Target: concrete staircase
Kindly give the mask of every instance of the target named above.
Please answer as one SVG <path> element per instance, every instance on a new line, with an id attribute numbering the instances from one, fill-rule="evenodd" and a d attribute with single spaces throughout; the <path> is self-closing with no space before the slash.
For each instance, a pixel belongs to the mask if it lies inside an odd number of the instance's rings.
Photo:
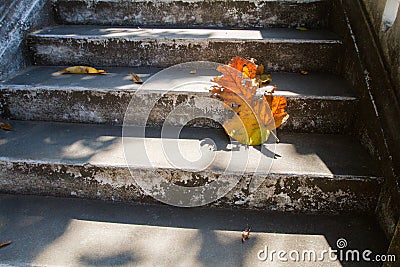
<path id="1" fill-rule="evenodd" d="M 293 211 L 303 213 L 304 221 L 317 219 L 323 223 L 333 220 L 351 220 L 352 216 L 342 217 L 335 214 L 361 214 L 350 230 L 357 232 L 360 224 L 369 231 L 360 230 L 360 234 L 366 234 L 370 231 L 380 232 L 370 215 L 374 212 L 383 180 L 379 169 L 354 133 L 359 102 L 357 94 L 344 76 L 345 49 L 341 34 L 333 32 L 331 26 L 335 20 L 332 2 L 327 0 L 298 1 L 167 1 L 55 0 L 54 15 L 58 24 L 30 33 L 26 39 L 33 65 L 0 84 L 2 116 L 12 119 L 13 131 L 0 133 L 0 189 L 2 193 L 23 194 L 153 203 L 158 203 L 137 185 L 136 177 L 156 175 L 178 184 L 188 183 L 194 185 L 218 180 L 221 165 L 226 159 L 226 152 L 234 154 L 239 152 L 228 148 L 229 141 L 221 128 L 212 121 L 199 118 L 184 128 L 180 137 L 185 144 L 183 153 L 194 155 L 204 138 L 214 139 L 218 157 L 208 168 L 202 169 L 194 163 L 176 169 L 166 158 L 161 157 L 156 166 L 145 164 L 138 153 L 134 170 L 129 171 L 124 158 L 121 127 L 125 113 L 132 98 L 146 106 L 149 95 L 134 95 L 139 86 L 129 81 L 129 73 L 134 70 L 145 82 L 162 69 L 185 62 L 204 60 L 227 64 L 234 56 L 255 57 L 272 72 L 273 82 L 279 88 L 277 93 L 287 97 L 289 120 L 278 132 L 280 143 L 276 145 L 275 155 L 262 154 L 259 148 L 249 148 L 249 152 L 264 161 L 272 161 L 271 171 L 263 174 L 263 182 L 256 192 L 249 190 L 253 173 L 251 164 L 240 174 L 234 165 L 228 172 L 231 177 L 240 181 L 228 194 L 209 205 L 215 207 L 242 208 L 263 210 L 263 214 L 253 220 L 249 215 L 246 223 L 258 225 L 263 218 L 276 215 L 270 211 Z M 190 69 L 174 70 L 168 73 L 166 82 L 153 84 L 151 95 L 160 98 L 149 117 L 146 139 L 156 147 L 161 142 L 160 128 L 166 115 L 183 104 L 195 106 L 208 92 L 198 86 L 188 87 L 178 92 L 162 93 L 174 83 L 201 81 L 206 82 L 218 74 L 215 70 L 198 68 L 196 75 L 189 74 Z M 109 74 L 96 76 L 56 75 L 57 71 L 72 65 L 89 65 L 108 70 Z M 329 244 L 334 247 L 334 239 L 340 237 L 337 231 L 341 224 L 316 231 L 330 237 Z M 234 261 L 217 262 L 211 260 L 202 262 L 207 265 L 235 265 Z M 182 216 L 190 220 L 187 210 L 175 209 L 172 216 Z M 48 256 L 35 263 L 51 265 L 55 258 Z M 282 219 L 285 226 L 282 232 L 291 232 L 291 220 Z M 0 252 L 0 258 L 6 263 L 19 264 Z M 263 231 L 274 231 L 274 227 L 266 229 L 259 227 L 260 241 L 263 237 Z M 240 217 L 243 211 L 233 209 L 227 213 Z M 240 230 L 239 225 L 222 228 L 226 231 Z M 161 152 L 156 148 L 146 151 L 155 156 Z M 142 142 L 143 136 L 129 136 L 138 142 Z M 238 265 L 255 266 L 256 262 L 243 262 Z M 385 251 L 386 242 L 380 241 L 379 249 Z M 204 211 L 211 220 L 215 211 Z M 144 208 L 133 208 L 132 212 L 142 213 Z M 25 264 L 33 259 L 21 255 Z M 172 209 L 165 206 L 156 206 L 156 210 Z M 308 70 L 310 75 L 301 75 L 299 70 Z M 217 226 L 211 224 L 207 231 L 217 230 Z M 179 223 L 173 222 L 167 227 L 180 227 Z M 296 30 L 297 26 L 308 27 L 306 31 Z M 295 266 L 321 266 L 307 263 Z M 202 227 L 190 225 L 186 227 L 198 229 Z M 140 224 L 136 219 L 127 223 Z M 106 265 L 117 264 L 111 260 Z M 173 260 L 166 265 L 176 265 Z M 293 244 L 300 241 L 289 240 Z"/>

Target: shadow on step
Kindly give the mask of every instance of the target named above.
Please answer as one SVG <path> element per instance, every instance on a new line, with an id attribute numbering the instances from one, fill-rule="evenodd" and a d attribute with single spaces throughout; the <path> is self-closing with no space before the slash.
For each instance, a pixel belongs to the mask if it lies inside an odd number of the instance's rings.
<path id="1" fill-rule="evenodd" d="M 335 249 L 338 238 L 345 238 L 348 243 L 348 248 L 361 250 L 368 249 L 377 254 L 384 254 L 388 244 L 372 217 L 345 215 L 336 216 L 293 214 L 256 211 L 198 208 L 179 208 L 162 205 L 143 205 L 45 197 L 1 195 L 0 200 L 0 238 L 14 241 L 11 245 L 0 250 L 0 262 L 15 265 L 26 263 L 41 265 L 98 266 L 174 266 L 178 265 L 189 266 L 281 266 L 278 262 L 259 261 L 256 254 L 267 246 L 272 250 L 314 250 L 319 251 L 330 248 Z M 337 261 L 328 266 L 380 266 L 374 263 L 369 264 L 357 262 Z M 241 232 L 246 225 L 251 225 L 252 231 L 248 241 L 241 243 Z M 305 265 L 289 265 L 292 266 L 320 266 L 321 262 L 306 262 Z"/>

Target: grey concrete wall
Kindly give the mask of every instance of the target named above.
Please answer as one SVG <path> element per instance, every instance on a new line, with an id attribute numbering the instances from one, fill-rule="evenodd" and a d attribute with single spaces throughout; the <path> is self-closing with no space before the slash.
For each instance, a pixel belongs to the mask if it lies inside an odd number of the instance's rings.
<path id="1" fill-rule="evenodd" d="M 345 12 L 345 17 L 340 20 L 340 14 L 334 14 L 336 18 L 331 28 L 343 35 L 343 41 L 347 49 L 343 64 L 343 74 L 352 84 L 360 96 L 360 122 L 357 126 L 357 134 L 362 142 L 376 159 L 376 163 L 382 170 L 385 180 L 376 211 L 377 217 L 388 238 L 392 239 L 400 213 L 400 119 L 399 83 L 394 80 L 399 79 L 398 68 L 399 64 L 394 62 L 399 62 L 399 48 L 398 39 L 400 35 L 399 30 L 399 18 L 394 22 L 391 28 L 382 30 L 382 19 L 386 4 L 386 0 L 341 0 L 339 1 Z"/>
<path id="2" fill-rule="evenodd" d="M 2 0 L 0 3 L 0 80 L 1 80 L 23 68 L 29 64 L 29 59 L 25 51 L 24 36 L 28 33 L 52 22 L 51 7 L 50 0 Z"/>
<path id="3" fill-rule="evenodd" d="M 396 2 L 399 3 L 399 0 L 362 0 L 368 15 L 373 30 L 377 37 L 380 46 L 382 50 L 383 59 L 388 71 L 398 99 L 400 95 L 400 8 L 397 12 L 397 16 L 392 26 L 388 28 L 387 21 L 387 16 L 396 13 Z M 384 10 L 387 5 L 387 11 Z"/>
<path id="4" fill-rule="evenodd" d="M 398 104 L 400 97 L 400 17 L 399 0 L 362 0 L 371 29 L 376 38 L 377 45 L 380 50 L 381 58 L 388 74 L 388 77 L 392 88 L 386 88 L 382 86 L 381 90 L 393 90 L 392 96 L 396 98 Z M 377 209 L 378 214 L 382 223 L 388 227 L 388 233 L 393 234 L 399 211 L 399 206 L 398 199 L 400 194 L 399 189 L 400 178 L 398 177 L 399 171 L 394 167 L 394 179 L 386 179 Z M 395 118 L 387 112 L 382 111 L 380 115 L 389 119 L 398 120 L 398 117 Z M 386 102 L 387 109 L 395 110 L 390 106 L 390 102 Z M 400 129 L 397 129 L 397 136 L 400 131 Z M 392 153 L 391 157 L 397 157 Z"/>

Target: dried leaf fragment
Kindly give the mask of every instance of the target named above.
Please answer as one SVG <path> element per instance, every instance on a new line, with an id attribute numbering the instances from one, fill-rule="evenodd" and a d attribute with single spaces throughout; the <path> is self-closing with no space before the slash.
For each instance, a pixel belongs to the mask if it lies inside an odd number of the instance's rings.
<path id="1" fill-rule="evenodd" d="M 131 79 L 134 83 L 141 84 L 143 83 L 142 79 L 136 74 L 133 72 L 130 73 Z"/>
<path id="2" fill-rule="evenodd" d="M 261 82 L 264 83 L 270 83 L 272 80 L 272 76 L 269 74 L 261 74 L 260 77 Z"/>
<path id="3" fill-rule="evenodd" d="M 301 70 L 300 73 L 303 75 L 308 75 L 309 73 L 309 72 L 305 70 Z"/>
<path id="4" fill-rule="evenodd" d="M 12 128 L 11 124 L 7 123 L 0 122 L 0 129 L 6 130 L 7 131 L 11 131 L 12 129 Z"/>
<path id="5" fill-rule="evenodd" d="M 95 68 L 87 66 L 73 66 L 59 71 L 63 73 L 76 74 L 104 74 L 107 72 L 104 70 L 99 70 Z"/>
<path id="6" fill-rule="evenodd" d="M 0 242 L 0 248 L 1 248 L 9 245 L 13 242 L 11 240 L 4 242 Z"/>
<path id="7" fill-rule="evenodd" d="M 196 70 L 192 70 L 191 69 L 190 74 L 196 74 L 198 72 Z"/>
<path id="8" fill-rule="evenodd" d="M 250 234 L 251 228 L 252 227 L 248 226 L 242 231 L 242 243 L 249 238 Z"/>
<path id="9" fill-rule="evenodd" d="M 305 31 L 309 30 L 305 27 L 296 27 L 296 30 Z"/>

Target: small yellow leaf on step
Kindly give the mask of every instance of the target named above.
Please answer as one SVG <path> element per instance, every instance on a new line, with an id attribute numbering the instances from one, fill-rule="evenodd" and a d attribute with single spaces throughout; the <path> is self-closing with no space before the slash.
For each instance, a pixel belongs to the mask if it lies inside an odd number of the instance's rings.
<path id="1" fill-rule="evenodd" d="M 309 72 L 305 70 L 301 70 L 300 73 L 303 75 L 308 75 L 309 73 Z"/>
<path id="2" fill-rule="evenodd" d="M 142 79 L 136 74 L 133 72 L 131 72 L 130 75 L 131 75 L 131 79 L 134 83 L 141 84 L 143 83 Z"/>
<path id="3" fill-rule="evenodd" d="M 261 74 L 260 79 L 262 83 L 268 83 L 272 81 L 272 78 L 270 74 Z"/>
<path id="4" fill-rule="evenodd" d="M 305 27 L 296 27 L 296 30 L 305 31 L 309 30 Z"/>
<path id="5" fill-rule="evenodd" d="M 107 72 L 104 70 L 99 70 L 95 68 L 87 66 L 73 66 L 59 71 L 63 73 L 76 74 L 103 74 Z"/>

